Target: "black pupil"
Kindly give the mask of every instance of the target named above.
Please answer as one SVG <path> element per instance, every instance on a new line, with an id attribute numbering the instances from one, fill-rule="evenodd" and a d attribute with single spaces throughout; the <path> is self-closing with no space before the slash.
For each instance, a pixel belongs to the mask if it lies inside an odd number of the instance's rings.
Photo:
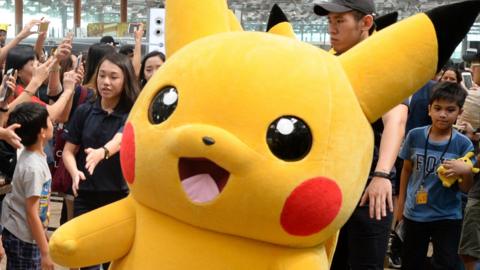
<path id="1" fill-rule="evenodd" d="M 312 144 L 312 135 L 309 127 L 304 121 L 294 116 L 283 116 L 274 121 L 268 128 L 267 137 L 267 144 L 274 155 L 279 158 L 286 161 L 297 161 L 303 159 L 310 151 Z"/>
<path id="2" fill-rule="evenodd" d="M 177 90 L 173 87 L 166 87 L 161 90 L 153 100 L 150 111 L 150 121 L 154 124 L 159 124 L 163 122 L 170 117 L 176 108 L 178 103 L 178 94 Z"/>

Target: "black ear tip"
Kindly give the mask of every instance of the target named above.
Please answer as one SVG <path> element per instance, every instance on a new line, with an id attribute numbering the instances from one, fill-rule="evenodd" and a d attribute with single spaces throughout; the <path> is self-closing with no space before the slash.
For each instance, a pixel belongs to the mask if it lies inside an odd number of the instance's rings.
<path id="1" fill-rule="evenodd" d="M 475 21 L 480 11 L 480 0 L 471 0 L 469 1 L 464 1 L 438 7 L 427 12 L 426 13 L 434 26 L 436 32 L 438 44 L 438 60 L 437 71 L 439 71 L 448 60 L 455 49 L 468 32 Z"/>
<path id="2" fill-rule="evenodd" d="M 283 22 L 289 22 L 288 18 L 286 16 L 282 10 L 278 5 L 279 4 L 274 4 L 271 10 L 271 11 L 267 26 L 267 31 L 268 31 L 276 25 Z"/>
<path id="3" fill-rule="evenodd" d="M 383 29 L 397 22 L 398 18 L 398 12 L 396 11 L 377 17 L 375 20 L 376 30 L 378 31 Z"/>

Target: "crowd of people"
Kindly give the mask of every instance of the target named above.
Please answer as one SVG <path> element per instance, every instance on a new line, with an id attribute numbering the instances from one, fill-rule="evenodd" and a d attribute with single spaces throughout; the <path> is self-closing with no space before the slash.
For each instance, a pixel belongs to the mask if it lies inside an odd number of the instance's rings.
<path id="1" fill-rule="evenodd" d="M 74 52 L 72 45 L 73 36 L 69 33 L 49 56 L 44 48 L 46 32 L 40 32 L 34 46 L 19 44 L 33 33 L 32 28 L 41 23 L 38 19 L 27 24 L 15 38 L 3 46 L 0 52 L 3 78 L 2 82 L 3 96 L 0 100 L 0 137 L 3 143 L 1 163 L 13 158 L 13 170 L 1 170 L 3 180 L 12 184 L 12 191 L 4 197 L 2 211 L 2 241 L 4 250 L 1 254 L 7 257 L 7 269 L 54 269 L 48 250 L 48 238 L 45 230 L 49 219 L 48 205 L 51 190 L 74 195 L 73 216 L 77 216 L 128 196 L 128 188 L 122 176 L 118 154 L 124 125 L 128 115 L 141 89 L 165 60 L 165 55 L 157 50 L 142 57 L 141 52 L 143 25 L 135 32 L 135 46 L 117 49 L 112 37 L 105 37 L 89 47 L 88 52 Z M 67 220 L 67 207 L 64 203 L 62 222 Z M 99 265 L 82 269 L 101 269 Z M 16 149 L 21 149 L 21 154 L 16 158 Z M 108 261 L 102 267 L 108 269 Z"/>
<path id="2" fill-rule="evenodd" d="M 125 121 L 141 90 L 166 60 L 163 53 L 155 51 L 142 56 L 141 44 L 144 31 L 142 25 L 135 33 L 135 45 L 128 45 L 118 49 L 112 37 L 103 37 L 98 44 L 91 45 L 87 52 L 75 52 L 72 46 L 72 34 L 67 35 L 54 51 L 47 53 L 44 48 L 46 32 L 39 33 L 34 47 L 20 44 L 41 21 L 32 19 L 11 42 L 1 41 L 0 60 L 3 77 L 0 92 L 0 176 L 8 183 L 12 182 L 12 191 L 3 198 L 1 218 L 3 254 L 7 256 L 7 269 L 54 269 L 48 250 L 48 238 L 45 232 L 49 217 L 48 204 L 51 189 L 74 196 L 73 217 L 126 197 L 129 191 L 120 170 L 119 151 Z M 471 87 L 467 88 L 458 66 L 450 64 L 410 98 L 392 109 L 372 125 L 375 142 L 374 155 L 369 178 L 362 197 L 352 216 L 341 230 L 331 269 L 383 269 L 388 249 L 392 266 L 404 269 L 474 269 L 480 256 L 480 184 L 470 165 L 457 159 L 473 151 L 472 163 L 477 164 L 480 121 L 480 53 L 477 58 L 464 65 L 462 72 L 469 72 L 474 80 Z M 315 4 L 314 13 L 327 17 L 332 48 L 336 55 L 341 55 L 374 33 L 374 0 L 343 1 Z M 461 179 L 448 188 L 442 183 L 441 176 Z M 103 264 L 82 269 L 108 269 L 108 261 Z M 62 222 L 67 220 L 67 205 L 63 205 Z M 427 254 L 430 244 L 434 249 L 430 259 Z M 438 166 L 445 168 L 445 173 L 437 173 Z M 391 229 L 396 226 L 396 233 L 391 234 Z M 17 157 L 17 149 L 22 149 Z"/>

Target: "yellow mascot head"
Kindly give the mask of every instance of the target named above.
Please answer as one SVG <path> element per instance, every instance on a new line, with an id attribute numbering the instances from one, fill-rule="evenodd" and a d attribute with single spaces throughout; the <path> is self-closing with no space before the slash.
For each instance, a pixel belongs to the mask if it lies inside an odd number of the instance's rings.
<path id="1" fill-rule="evenodd" d="M 382 31 L 340 57 L 333 56 L 315 47 L 291 38 L 265 33 L 233 31 L 231 15 L 224 0 L 167 0 L 167 52 L 170 58 L 143 90 L 132 111 L 125 129 L 122 153 L 123 169 L 136 201 L 191 225 L 218 232 L 289 246 L 312 246 L 326 240 L 345 222 L 358 201 L 366 181 L 372 153 L 372 135 L 369 123 L 400 102 L 434 75 L 444 52 L 438 50 L 436 29 L 428 15 L 422 14 Z"/>

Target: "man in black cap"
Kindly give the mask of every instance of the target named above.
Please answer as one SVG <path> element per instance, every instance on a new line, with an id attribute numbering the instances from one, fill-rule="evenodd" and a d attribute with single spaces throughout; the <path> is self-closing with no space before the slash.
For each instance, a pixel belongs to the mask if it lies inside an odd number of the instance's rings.
<path id="1" fill-rule="evenodd" d="M 110 45 L 114 47 L 115 49 L 116 47 L 119 43 L 114 40 L 112 36 L 103 36 L 100 41 L 100 43 L 102 43 Z"/>
<path id="2" fill-rule="evenodd" d="M 394 174 L 394 165 L 404 136 L 408 107 L 403 103 L 393 108 L 372 125 L 375 141 L 374 156 L 367 185 L 359 204 L 350 218 L 341 230 L 331 269 L 350 269 L 354 270 L 361 269 L 382 269 L 387 247 L 389 233 L 393 215 L 392 190 L 391 180 Z M 333 0 L 329 2 L 323 2 L 315 5 L 314 12 L 320 16 L 327 16 L 332 47 L 336 55 L 342 54 L 370 36 L 375 28 L 374 22 L 375 6 L 372 0 Z"/>

